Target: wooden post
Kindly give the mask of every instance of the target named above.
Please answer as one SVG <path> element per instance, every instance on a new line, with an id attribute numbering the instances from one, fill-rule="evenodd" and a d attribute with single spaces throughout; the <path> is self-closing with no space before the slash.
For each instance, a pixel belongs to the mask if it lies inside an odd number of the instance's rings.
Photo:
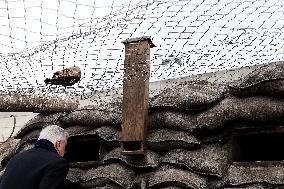
<path id="1" fill-rule="evenodd" d="M 0 112 L 24 112 L 45 113 L 68 112 L 70 112 L 74 110 L 79 106 L 79 102 L 78 99 L 68 96 L 54 96 L 40 95 L 24 93 L 11 92 L 3 93 L 5 92 L 0 92 Z"/>
<path id="2" fill-rule="evenodd" d="M 121 141 L 123 155 L 145 155 L 146 151 L 146 146 L 145 142 L 146 138 L 146 133 L 148 125 L 149 90 L 150 62 L 150 48 L 155 46 L 151 41 L 150 37 L 141 37 L 139 38 L 134 38 L 123 41 L 125 45 L 125 59 L 124 66 L 125 70 L 123 84 L 123 98 L 122 121 L 122 143 Z"/>

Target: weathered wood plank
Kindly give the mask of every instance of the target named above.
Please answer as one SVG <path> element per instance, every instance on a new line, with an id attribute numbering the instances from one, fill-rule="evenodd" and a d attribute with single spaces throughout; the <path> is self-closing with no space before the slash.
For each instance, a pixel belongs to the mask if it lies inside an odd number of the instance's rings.
<path id="1" fill-rule="evenodd" d="M 149 91 L 150 62 L 150 50 L 152 43 L 148 38 L 138 38 L 135 40 L 125 40 L 125 71 L 123 85 L 123 98 L 122 121 L 122 145 L 123 151 L 122 151 L 125 155 L 138 154 L 144 154 L 146 148 L 144 143 L 146 136 L 145 137 L 148 124 Z"/>
<path id="2" fill-rule="evenodd" d="M 11 92 L 7 93 L 0 93 L 0 111 L 3 112 L 26 112 L 45 113 L 66 112 L 70 112 L 74 110 L 78 107 L 79 103 L 77 99 L 69 97 L 47 96 L 43 96 L 32 94 L 23 94 L 14 92 Z"/>

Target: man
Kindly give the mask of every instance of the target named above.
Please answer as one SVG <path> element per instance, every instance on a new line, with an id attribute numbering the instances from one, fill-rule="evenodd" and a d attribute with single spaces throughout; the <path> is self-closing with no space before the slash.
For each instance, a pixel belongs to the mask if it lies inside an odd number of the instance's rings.
<path id="1" fill-rule="evenodd" d="M 2 177 L 0 185 L 0 189 L 62 189 L 64 186 L 64 181 L 68 172 L 69 167 L 67 161 L 63 157 L 65 153 L 65 147 L 67 143 L 68 133 L 58 126 L 54 125 L 51 125 L 46 127 L 41 131 L 38 139 L 35 145 L 32 149 L 25 151 L 16 155 L 10 160 Z"/>

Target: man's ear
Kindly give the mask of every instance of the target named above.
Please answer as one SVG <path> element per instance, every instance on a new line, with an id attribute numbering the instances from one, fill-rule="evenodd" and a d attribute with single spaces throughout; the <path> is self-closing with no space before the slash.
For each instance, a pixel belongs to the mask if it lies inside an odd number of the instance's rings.
<path id="1" fill-rule="evenodd" d="M 60 142 L 58 141 L 56 141 L 54 147 L 55 145 L 55 148 L 57 151 L 60 145 Z"/>

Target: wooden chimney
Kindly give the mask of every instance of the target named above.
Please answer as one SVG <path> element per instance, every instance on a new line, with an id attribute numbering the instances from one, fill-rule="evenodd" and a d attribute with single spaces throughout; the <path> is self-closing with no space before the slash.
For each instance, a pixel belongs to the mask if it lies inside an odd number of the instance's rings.
<path id="1" fill-rule="evenodd" d="M 122 139 L 121 143 L 123 155 L 145 155 L 146 151 L 146 146 L 145 142 L 146 138 L 146 133 L 148 125 L 149 90 L 150 64 L 150 48 L 154 47 L 154 45 L 149 37 L 142 37 L 138 38 L 134 38 L 123 41 L 125 48 L 124 76 L 123 85 L 123 98 L 122 121 Z"/>

